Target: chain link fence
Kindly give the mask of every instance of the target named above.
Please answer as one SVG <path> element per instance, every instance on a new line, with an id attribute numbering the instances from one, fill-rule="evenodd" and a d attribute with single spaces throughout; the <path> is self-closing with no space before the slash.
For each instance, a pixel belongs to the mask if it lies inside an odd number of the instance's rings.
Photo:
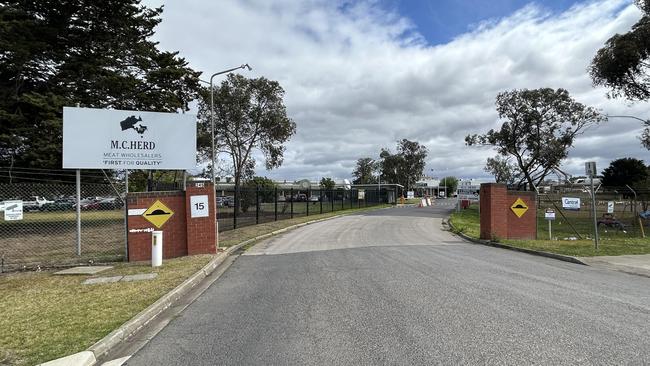
<path id="1" fill-rule="evenodd" d="M 268 188 L 242 188 L 239 193 L 232 189 L 223 189 L 217 188 L 217 206 L 218 228 L 220 232 L 251 225 L 280 220 L 313 215 L 354 208 L 371 207 L 386 203 L 390 194 L 394 197 L 395 193 L 388 188 L 376 189 L 350 189 L 316 190 L 308 189 L 308 190 Z"/>
<path id="2" fill-rule="evenodd" d="M 538 239 L 544 239 L 552 238 L 561 240 L 588 239 L 594 238 L 594 217 L 590 187 L 572 187 L 558 189 L 550 193 L 542 193 L 538 195 Z M 650 189 L 635 189 L 631 187 L 600 187 L 595 193 L 595 214 L 599 237 L 604 238 L 615 238 L 619 239 L 644 237 L 648 231 L 650 223 L 650 212 L 648 212 L 648 203 L 650 199 Z M 549 220 L 545 217 L 547 212 L 555 214 L 555 220 Z M 551 230 L 549 235 L 549 221 L 551 221 Z"/>
<path id="3" fill-rule="evenodd" d="M 80 224 L 80 241 L 78 241 L 76 198 L 76 183 L 43 184 L 39 183 L 26 183 L 0 184 L 0 270 L 4 271 L 45 266 L 60 266 L 84 263 L 125 260 L 125 220 L 123 197 L 124 186 L 108 184 L 90 184 L 81 182 Z M 22 217 L 9 215 L 15 208 L 16 201 L 22 204 Z"/>

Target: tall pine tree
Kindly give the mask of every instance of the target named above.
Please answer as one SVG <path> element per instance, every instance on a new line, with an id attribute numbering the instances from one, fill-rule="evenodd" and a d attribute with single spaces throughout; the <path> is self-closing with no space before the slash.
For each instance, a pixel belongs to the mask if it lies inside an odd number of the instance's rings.
<path id="1" fill-rule="evenodd" d="M 200 72 L 192 70 L 185 59 L 178 56 L 178 52 L 162 52 L 151 39 L 155 28 L 161 21 L 162 8 L 151 9 L 141 5 L 139 0 L 25 0 L 21 1 L 5 1 L 0 4 L 0 167 L 12 166 L 25 168 L 60 169 L 62 165 L 62 106 L 73 106 L 173 112 L 188 109 L 188 103 L 197 97 Z M 0 181 L 7 181 L 6 177 L 0 174 Z"/>

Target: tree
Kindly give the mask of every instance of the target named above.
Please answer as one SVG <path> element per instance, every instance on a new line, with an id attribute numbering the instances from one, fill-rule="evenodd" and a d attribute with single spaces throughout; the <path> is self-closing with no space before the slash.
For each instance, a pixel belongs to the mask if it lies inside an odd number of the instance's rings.
<path id="1" fill-rule="evenodd" d="M 416 182 L 422 178 L 425 165 L 425 160 L 428 153 L 427 148 L 415 141 L 411 141 L 403 138 L 398 144 L 397 151 L 404 158 L 403 179 L 405 179 L 405 186 L 409 191 Z"/>
<path id="2" fill-rule="evenodd" d="M 567 157 L 568 151 L 577 135 L 581 134 L 586 128 L 604 121 L 605 117 L 593 108 L 584 105 L 572 99 L 567 91 L 563 89 L 542 88 L 531 90 L 515 90 L 499 93 L 496 100 L 496 107 L 499 117 L 506 120 L 498 131 L 492 129 L 483 135 L 468 135 L 465 139 L 467 145 L 493 145 L 502 157 L 513 157 L 517 168 L 523 176 L 529 190 L 533 190 L 555 169 L 559 167 L 563 159 Z"/>
<path id="3" fill-rule="evenodd" d="M 393 154 L 387 149 L 382 149 L 380 156 L 381 176 L 382 182 L 402 184 L 406 190 L 411 189 L 414 184 L 422 178 L 425 165 L 425 160 L 428 153 L 426 147 L 415 141 L 411 141 L 406 139 L 403 139 L 397 142 L 397 153 Z"/>
<path id="4" fill-rule="evenodd" d="M 199 87 L 199 76 L 177 52 L 162 52 L 151 38 L 161 19 L 162 8 L 150 9 L 140 4 L 140 0 L 109 0 L 105 1 L 61 0 L 21 1 L 4 1 L 0 9 L 0 48 L 2 52 L 0 59 L 0 166 L 30 167 L 44 169 L 60 169 L 62 165 L 62 107 L 78 105 L 85 107 L 110 108 L 174 112 L 188 109 L 188 103 L 196 98 Z"/>
<path id="5" fill-rule="evenodd" d="M 457 190 L 459 181 L 457 177 L 451 176 L 447 176 L 449 177 L 444 177 L 441 181 L 442 184 L 443 182 L 443 187 L 446 187 L 445 191 L 446 197 L 448 197 L 452 196 L 455 191 Z"/>
<path id="6" fill-rule="evenodd" d="M 377 183 L 377 180 L 373 173 L 375 169 L 375 161 L 371 158 L 365 157 L 367 158 L 361 158 L 357 160 L 355 168 L 351 175 L 356 179 L 353 180 L 353 184 L 372 184 Z"/>
<path id="7" fill-rule="evenodd" d="M 328 177 L 323 177 L 320 182 L 320 185 L 321 189 L 326 190 L 332 190 L 334 189 L 336 184 L 335 181 Z"/>
<path id="8" fill-rule="evenodd" d="M 483 169 L 494 176 L 497 183 L 501 183 L 509 185 L 513 185 L 517 181 L 519 187 L 523 181 L 523 175 L 519 171 L 516 165 L 512 164 L 509 160 L 509 157 L 504 157 L 498 154 L 496 157 L 487 159 L 486 167 Z"/>
<path id="9" fill-rule="evenodd" d="M 226 80 L 214 90 L 215 128 L 215 145 L 219 151 L 228 154 L 232 161 L 236 194 L 240 192 L 241 182 L 248 176 L 252 175 L 255 164 L 252 154 L 256 150 L 262 153 L 265 159 L 265 166 L 268 171 L 282 165 L 285 148 L 284 144 L 295 134 L 296 124 L 286 115 L 286 108 L 283 102 L 284 91 L 278 82 L 263 78 L 250 79 L 238 74 L 229 74 Z M 210 95 L 209 90 L 205 90 L 199 108 L 199 142 L 200 156 L 207 160 L 211 153 L 211 140 Z"/>
<path id="10" fill-rule="evenodd" d="M 645 101 L 650 100 L 650 0 L 637 0 L 636 3 L 643 13 L 642 18 L 634 25 L 630 31 L 624 34 L 616 34 L 606 41 L 605 45 L 598 51 L 591 63 L 589 70 L 594 86 L 604 86 L 610 89 L 608 96 L 613 98 L 624 97 L 630 100 Z M 643 146 L 650 151 L 650 119 L 644 122 L 644 128 L 640 138 Z"/>
<path id="11" fill-rule="evenodd" d="M 270 178 L 256 176 L 249 179 L 244 182 L 244 189 L 241 193 L 241 212 L 247 212 L 249 207 L 257 205 L 256 200 L 258 197 L 260 202 L 274 202 L 275 198 L 275 192 L 276 184 Z"/>
<path id="12" fill-rule="evenodd" d="M 601 85 L 610 89 L 609 97 L 618 97 L 623 96 L 631 100 L 650 100 L 650 0 L 636 0 L 637 5 L 643 12 L 642 18 L 634 25 L 630 31 L 624 34 L 616 34 L 606 41 L 605 45 L 597 53 L 590 64 L 590 74 L 595 86 Z"/>
<path id="13" fill-rule="evenodd" d="M 602 184 L 606 186 L 615 187 L 623 187 L 626 185 L 634 186 L 634 185 L 645 181 L 648 177 L 648 169 L 642 160 L 634 158 L 622 158 L 612 161 L 610 164 L 602 173 Z"/>

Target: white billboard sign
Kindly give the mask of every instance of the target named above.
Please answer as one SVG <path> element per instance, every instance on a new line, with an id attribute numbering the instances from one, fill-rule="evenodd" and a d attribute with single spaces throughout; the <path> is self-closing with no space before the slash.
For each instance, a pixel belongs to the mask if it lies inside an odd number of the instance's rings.
<path id="1" fill-rule="evenodd" d="M 581 202 L 580 203 L 580 198 L 564 197 L 562 197 L 562 206 L 564 209 L 573 210 L 579 210 Z"/>
<path id="2" fill-rule="evenodd" d="M 194 168 L 196 164 L 196 116 L 187 114 L 148 112 L 85 108 L 63 107 L 63 168 L 78 169 L 175 169 L 182 170 Z"/>

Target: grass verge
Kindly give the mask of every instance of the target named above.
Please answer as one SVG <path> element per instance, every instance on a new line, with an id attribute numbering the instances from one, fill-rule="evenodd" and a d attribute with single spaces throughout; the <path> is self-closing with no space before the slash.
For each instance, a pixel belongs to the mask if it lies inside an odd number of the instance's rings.
<path id="1" fill-rule="evenodd" d="M 625 236 L 618 232 L 609 230 L 609 232 L 600 232 L 600 242 L 599 249 L 595 250 L 593 240 L 499 240 L 501 243 L 517 247 L 565 255 L 582 257 L 599 256 L 608 256 L 642 254 L 650 254 L 650 238 L 629 237 Z M 469 237 L 476 238 L 480 238 L 480 221 L 478 208 L 474 205 L 469 208 L 460 212 L 454 212 L 451 217 L 451 222 L 456 232 L 461 232 Z M 546 227 L 542 225 L 539 229 L 538 237 L 547 236 Z M 561 228 L 554 233 L 563 238 L 564 234 L 570 236 L 570 232 L 565 233 L 561 230 L 568 230 L 568 228 Z"/>
<path id="2" fill-rule="evenodd" d="M 96 285 L 81 285 L 88 276 L 56 276 L 49 272 L 29 272 L 5 274 L 0 277 L 0 307 L 2 313 L 0 323 L 0 365 L 32 365 L 84 350 L 147 307 L 209 262 L 213 255 L 200 255 L 166 260 L 161 268 L 152 269 L 148 263 L 123 263 L 97 276 L 110 276 L 157 272 L 159 277 L 151 281 L 125 282 Z"/>

